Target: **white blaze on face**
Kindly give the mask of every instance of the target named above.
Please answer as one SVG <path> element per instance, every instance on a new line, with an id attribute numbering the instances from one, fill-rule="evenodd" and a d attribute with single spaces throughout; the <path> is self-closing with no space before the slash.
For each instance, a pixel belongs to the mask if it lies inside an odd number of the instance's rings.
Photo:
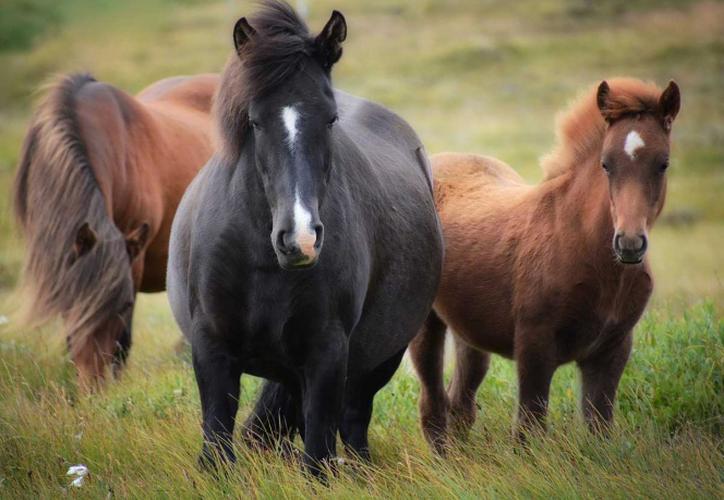
<path id="1" fill-rule="evenodd" d="M 297 125 L 299 114 L 293 106 L 287 106 L 282 109 L 282 118 L 287 134 L 287 143 L 291 151 L 294 152 L 298 132 Z"/>
<path id="2" fill-rule="evenodd" d="M 624 150 L 633 161 L 635 159 L 636 151 L 641 148 L 645 146 L 645 143 L 637 131 L 631 131 L 626 137 L 624 146 Z"/>
<path id="3" fill-rule="evenodd" d="M 316 231 L 311 227 L 312 217 L 310 212 L 303 204 L 298 189 L 295 192 L 295 200 L 293 212 L 294 222 L 293 233 L 293 238 L 304 255 L 311 257 L 316 253 L 314 246 L 316 242 Z M 292 154 L 295 152 L 298 133 L 298 124 L 299 114 L 294 106 L 287 106 L 282 109 L 281 117 L 287 134 L 286 140 Z"/>
<path id="4" fill-rule="evenodd" d="M 312 258 L 316 253 L 314 246 L 316 242 L 316 231 L 311 227 L 312 218 L 311 214 L 303 204 L 297 190 L 295 197 L 294 212 L 294 238 L 302 253 Z"/>

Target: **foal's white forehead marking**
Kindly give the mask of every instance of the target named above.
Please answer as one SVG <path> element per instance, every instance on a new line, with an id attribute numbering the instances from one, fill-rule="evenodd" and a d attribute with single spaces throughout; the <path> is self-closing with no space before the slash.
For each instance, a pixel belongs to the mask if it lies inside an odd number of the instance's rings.
<path id="1" fill-rule="evenodd" d="M 316 232 L 311 226 L 312 218 L 311 214 L 302 203 L 298 190 L 295 192 L 294 217 L 294 221 L 293 236 L 295 240 L 304 254 L 311 256 L 315 254 L 314 246 L 316 242 Z"/>
<path id="2" fill-rule="evenodd" d="M 626 136 L 624 147 L 624 150 L 632 160 L 635 159 L 635 155 L 637 150 L 645 146 L 645 143 L 637 131 L 633 130 Z"/>
<path id="3" fill-rule="evenodd" d="M 295 145 L 297 133 L 298 133 L 297 126 L 299 115 L 298 111 L 292 106 L 287 106 L 282 109 L 282 120 L 286 129 L 287 135 L 287 140 L 289 147 L 293 150 Z"/>

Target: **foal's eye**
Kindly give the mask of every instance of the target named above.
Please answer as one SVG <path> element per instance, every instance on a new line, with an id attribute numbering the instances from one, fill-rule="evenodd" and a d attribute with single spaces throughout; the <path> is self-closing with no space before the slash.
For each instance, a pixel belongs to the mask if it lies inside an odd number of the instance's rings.
<path id="1" fill-rule="evenodd" d="M 603 161 L 601 165 L 606 174 L 608 174 L 610 173 L 610 169 L 608 165 L 604 162 Z"/>
<path id="2" fill-rule="evenodd" d="M 338 120 L 338 115 L 335 115 L 332 119 L 328 121 L 327 125 L 330 129 Z"/>
<path id="3" fill-rule="evenodd" d="M 669 165 L 669 163 L 670 162 L 666 161 L 662 163 L 659 168 L 660 172 L 664 172 L 668 169 Z"/>

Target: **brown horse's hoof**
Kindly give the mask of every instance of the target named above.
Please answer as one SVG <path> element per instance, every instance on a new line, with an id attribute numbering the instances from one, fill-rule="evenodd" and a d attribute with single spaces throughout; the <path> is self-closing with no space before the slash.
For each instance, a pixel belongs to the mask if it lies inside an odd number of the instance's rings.
<path id="1" fill-rule="evenodd" d="M 423 423 L 423 433 L 427 441 L 435 454 L 443 458 L 447 456 L 450 446 L 449 439 L 446 430 L 439 427 L 430 426 Z"/>

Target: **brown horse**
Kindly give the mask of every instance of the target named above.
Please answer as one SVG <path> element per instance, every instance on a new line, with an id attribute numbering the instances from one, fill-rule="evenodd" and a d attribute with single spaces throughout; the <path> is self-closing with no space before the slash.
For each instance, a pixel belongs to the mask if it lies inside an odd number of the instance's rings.
<path id="1" fill-rule="evenodd" d="M 585 418 L 592 430 L 611 422 L 616 389 L 631 349 L 633 328 L 644 310 L 654 285 L 645 256 L 649 230 L 664 205 L 670 129 L 680 105 L 679 89 L 672 81 L 663 93 L 652 85 L 630 79 L 617 79 L 600 85 L 575 104 L 560 122 L 558 147 L 542 163 L 547 178 L 537 186 L 527 185 L 509 166 L 495 159 L 464 154 L 444 154 L 433 157 L 436 202 L 444 229 L 446 251 L 443 276 L 434 307 L 421 332 L 411 346 L 412 359 L 422 383 L 420 406 L 424 434 L 438 452 L 445 451 L 447 424 L 465 434 L 476 417 L 475 394 L 487 371 L 491 352 L 516 360 L 519 388 L 518 437 L 523 440 L 528 429 L 544 424 L 550 383 L 556 367 L 575 360 L 582 374 L 582 405 Z M 447 393 L 443 385 L 443 354 L 446 325 L 455 333 L 456 363 L 453 379 Z"/>
<path id="2" fill-rule="evenodd" d="M 183 191 L 212 153 L 210 107 L 219 79 L 214 75 L 169 78 L 155 83 L 133 97 L 84 73 L 60 77 L 48 90 L 33 119 L 23 145 L 14 188 L 14 209 L 28 245 L 24 281 L 31 294 L 28 316 L 36 321 L 60 315 L 66 323 L 68 346 L 82 385 L 91 389 L 103 381 L 109 364 L 117 375 L 125 360 L 131 343 L 131 321 L 136 292 L 164 291 L 170 226 Z"/>

